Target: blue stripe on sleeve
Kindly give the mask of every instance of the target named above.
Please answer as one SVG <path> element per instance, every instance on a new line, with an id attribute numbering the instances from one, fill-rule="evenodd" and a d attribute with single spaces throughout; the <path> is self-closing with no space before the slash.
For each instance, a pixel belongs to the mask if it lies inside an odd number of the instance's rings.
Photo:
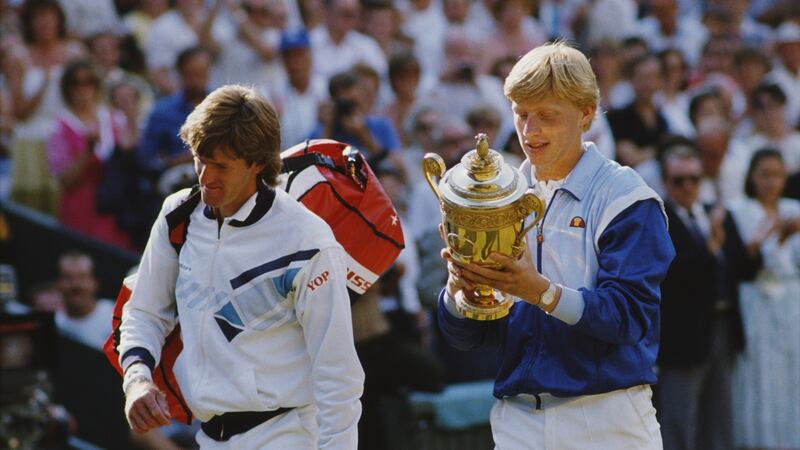
<path id="1" fill-rule="evenodd" d="M 136 363 L 143 363 L 153 372 L 155 365 L 155 360 L 152 354 L 146 349 L 142 347 L 134 347 L 124 353 L 121 359 L 121 365 L 124 369 Z"/>
<path id="2" fill-rule="evenodd" d="M 319 252 L 319 248 L 299 251 L 293 254 L 283 256 L 274 260 L 248 270 L 239 275 L 230 281 L 232 289 L 236 289 L 240 287 L 255 278 L 269 272 L 286 267 L 294 261 L 298 261 L 309 260 Z"/>

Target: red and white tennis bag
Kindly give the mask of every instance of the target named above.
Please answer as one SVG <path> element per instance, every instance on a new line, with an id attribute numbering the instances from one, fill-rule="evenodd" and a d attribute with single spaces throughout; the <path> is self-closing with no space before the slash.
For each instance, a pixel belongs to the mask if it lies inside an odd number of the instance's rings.
<path id="1" fill-rule="evenodd" d="M 282 152 L 281 157 L 283 164 L 282 170 L 281 187 L 297 200 L 329 224 L 337 240 L 348 254 L 348 269 L 347 280 L 348 288 L 358 294 L 363 294 L 394 262 L 404 247 L 404 239 L 398 215 L 392 203 L 364 158 L 355 148 L 337 141 L 325 139 L 317 139 L 298 144 Z"/>
<path id="2" fill-rule="evenodd" d="M 284 151 L 281 155 L 283 163 L 282 187 L 296 199 L 327 222 L 348 256 L 347 284 L 349 289 L 358 294 L 363 294 L 393 263 L 404 246 L 404 239 L 396 210 L 362 155 L 351 146 L 332 140 L 310 140 Z M 171 417 L 185 423 L 191 423 L 192 414 L 183 398 L 173 372 L 174 363 L 182 348 L 179 323 L 165 340 L 160 360 L 153 373 L 153 381 L 166 395 Z M 200 201 L 200 190 L 196 186 L 179 206 L 166 215 L 170 244 L 179 254 L 188 232 L 191 213 Z M 135 274 L 125 279 L 116 300 L 112 320 L 112 332 L 104 344 L 103 351 L 114 368 L 122 375 L 118 350 L 123 306 L 130 298 L 135 285 Z"/>

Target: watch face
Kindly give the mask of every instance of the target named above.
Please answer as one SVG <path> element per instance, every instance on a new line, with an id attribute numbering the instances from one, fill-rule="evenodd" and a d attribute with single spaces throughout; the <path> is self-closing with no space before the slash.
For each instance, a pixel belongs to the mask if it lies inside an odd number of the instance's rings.
<path id="1" fill-rule="evenodd" d="M 543 293 L 540 300 L 543 305 L 550 305 L 553 301 L 555 296 L 555 292 L 549 289 Z"/>

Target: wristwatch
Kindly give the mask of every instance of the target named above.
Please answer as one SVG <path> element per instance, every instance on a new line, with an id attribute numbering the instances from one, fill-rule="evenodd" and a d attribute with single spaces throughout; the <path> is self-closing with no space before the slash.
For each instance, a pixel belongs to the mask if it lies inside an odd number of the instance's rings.
<path id="1" fill-rule="evenodd" d="M 550 282 L 548 288 L 540 295 L 538 307 L 548 310 L 555 300 L 557 291 L 557 287 L 555 283 Z"/>

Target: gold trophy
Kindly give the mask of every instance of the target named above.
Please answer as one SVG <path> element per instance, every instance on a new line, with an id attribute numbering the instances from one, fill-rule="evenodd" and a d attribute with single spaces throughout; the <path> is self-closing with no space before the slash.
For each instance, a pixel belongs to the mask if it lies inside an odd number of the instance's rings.
<path id="1" fill-rule="evenodd" d="M 482 133 L 476 136 L 476 149 L 469 151 L 458 164 L 445 173 L 446 169 L 443 159 L 435 153 L 427 153 L 421 164 L 427 181 L 440 203 L 443 218 L 444 240 L 454 260 L 463 265 L 474 263 L 493 268 L 501 267 L 488 256 L 493 252 L 515 257 L 524 250 L 526 233 L 541 220 L 545 206 L 543 201 L 528 190 L 526 180 L 517 169 L 505 163 L 499 153 L 489 148 L 486 135 Z M 460 291 L 455 298 L 457 309 L 466 317 L 478 320 L 494 320 L 506 316 L 513 303 L 511 296 L 485 285 L 477 285 L 474 292 L 465 293 Z M 536 216 L 524 227 L 524 222 L 533 212 Z"/>

